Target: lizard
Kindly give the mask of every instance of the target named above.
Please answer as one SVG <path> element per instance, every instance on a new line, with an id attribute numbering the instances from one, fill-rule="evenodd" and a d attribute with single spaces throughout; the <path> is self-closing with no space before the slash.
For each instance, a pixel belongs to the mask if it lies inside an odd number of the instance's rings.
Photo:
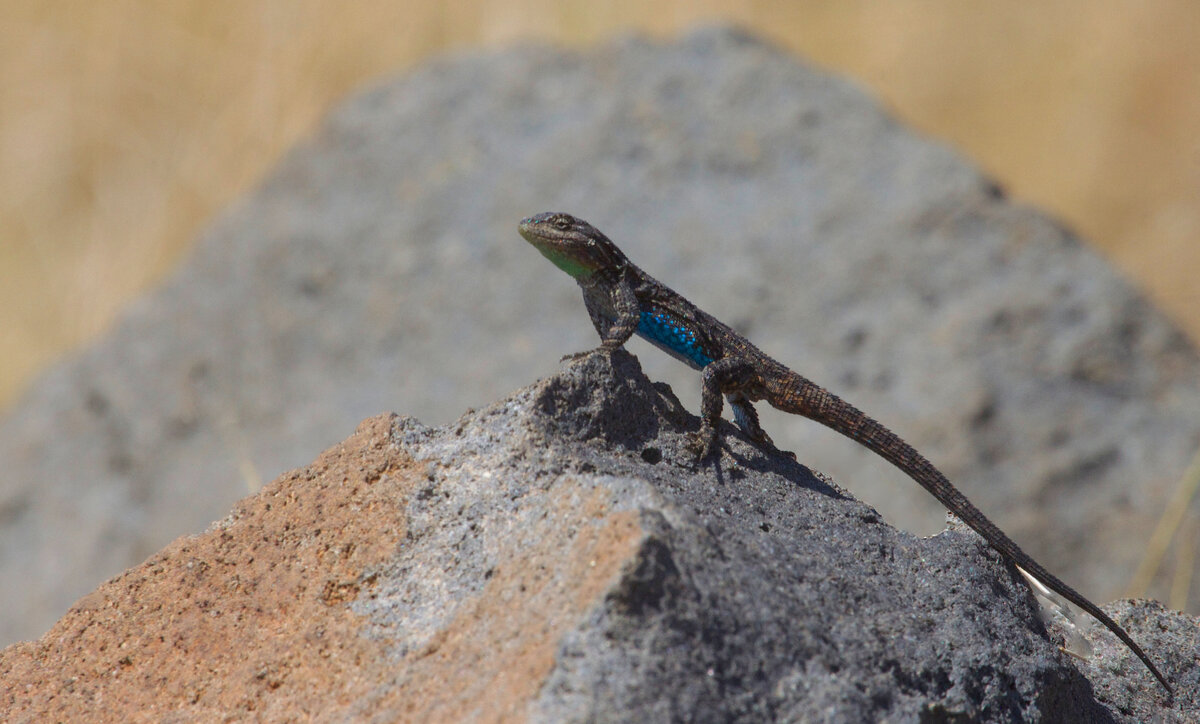
<path id="1" fill-rule="evenodd" d="M 889 429 L 839 397 L 767 355 L 740 334 L 635 266 L 614 242 L 589 223 L 566 213 L 546 212 L 522 220 L 517 228 L 522 237 L 579 284 L 589 317 L 601 340 L 600 350 L 616 350 L 636 334 L 702 374 L 701 427 L 693 441 L 702 461 L 718 449 L 718 426 L 725 397 L 737 423 L 754 443 L 775 447 L 761 425 L 752 403 L 762 400 L 785 412 L 800 415 L 834 430 L 874 452 L 913 479 L 1015 565 L 1095 618 L 1129 647 L 1172 697 L 1173 687 L 1135 640 L 1098 606 L 1044 568 L 997 527 L 924 456 Z"/>

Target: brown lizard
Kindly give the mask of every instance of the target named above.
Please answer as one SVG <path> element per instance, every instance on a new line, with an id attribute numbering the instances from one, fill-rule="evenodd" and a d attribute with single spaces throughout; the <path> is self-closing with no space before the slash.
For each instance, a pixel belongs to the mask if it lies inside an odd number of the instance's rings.
<path id="1" fill-rule="evenodd" d="M 518 232 L 553 263 L 573 277 L 582 289 L 585 306 L 606 350 L 621 347 L 635 333 L 702 373 L 701 427 L 697 440 L 702 460 L 716 450 L 723 396 L 730 404 L 737 424 L 757 443 L 771 444 L 751 403 L 762 400 L 785 412 L 801 415 L 837 431 L 878 454 L 912 478 L 1014 564 L 1098 620 L 1135 653 L 1171 696 L 1172 686 L 1134 639 L 1099 607 L 1037 563 L 969 501 L 930 461 L 890 430 L 834 394 L 774 360 L 741 335 L 638 268 L 606 236 L 585 221 L 563 213 L 546 212 L 521 221 Z"/>

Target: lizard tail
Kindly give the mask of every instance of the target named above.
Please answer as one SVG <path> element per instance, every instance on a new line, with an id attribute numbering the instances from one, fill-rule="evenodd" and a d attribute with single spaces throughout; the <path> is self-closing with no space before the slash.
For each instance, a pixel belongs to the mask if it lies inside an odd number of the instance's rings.
<path id="1" fill-rule="evenodd" d="M 786 412 L 801 415 L 824 425 L 868 448 L 907 474 L 980 535 L 995 549 L 1036 579 L 1092 616 L 1112 632 L 1140 659 L 1172 697 L 1174 692 L 1168 681 L 1142 649 L 1119 624 L 1081 594 L 1047 570 L 1025 552 L 965 497 L 929 460 L 887 428 L 837 396 L 797 374 L 791 373 L 784 389 L 774 390 L 768 398 L 772 405 Z"/>

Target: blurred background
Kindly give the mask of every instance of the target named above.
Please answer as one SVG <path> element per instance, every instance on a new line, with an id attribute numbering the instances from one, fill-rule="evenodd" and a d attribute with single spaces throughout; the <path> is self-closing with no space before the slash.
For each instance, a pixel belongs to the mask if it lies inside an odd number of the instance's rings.
<path id="1" fill-rule="evenodd" d="M 454 257 L 482 240 L 433 212 L 379 218 L 396 205 L 387 185 L 409 171 L 421 179 L 421 154 L 394 155 L 377 167 L 325 137 L 300 152 L 345 174 L 328 176 L 326 216 L 302 214 L 304 194 L 272 212 L 248 193 L 346 97 L 400 75 L 431 56 L 550 42 L 585 49 L 634 32 L 672 39 L 699 25 L 733 22 L 868 89 L 908 125 L 958 149 L 1022 202 L 1047 210 L 1080 233 L 1200 343 L 1200 244 L 1200 32 L 1200 5 L 1191 0 L 993 4 L 924 0 L 886 2 L 609 3 L 515 1 L 490 3 L 147 2 L 55 3 L 9 0 L 0 9 L 0 409 L 7 409 L 53 361 L 110 331 L 124 307 L 166 278 L 217 214 L 240 203 L 249 213 L 226 231 L 230 250 L 261 243 L 265 257 L 211 253 L 197 276 L 265 285 L 257 313 L 232 324 L 227 307 L 163 295 L 141 306 L 142 326 L 105 339 L 109 353 L 45 377 L 25 416 L 1 417 L 0 564 L 0 586 L 0 643 L 37 634 L 96 582 L 225 513 L 230 502 L 343 436 L 362 416 L 387 408 L 422 415 L 421 400 L 437 400 L 446 416 L 494 397 L 553 367 L 554 357 L 533 349 L 579 349 L 591 339 L 567 279 L 526 289 L 572 318 L 570 326 L 524 331 L 511 353 L 447 362 L 462 341 L 439 333 L 518 319 L 531 302 L 497 274 L 473 295 L 440 290 L 482 282 Z M 1009 509 L 1011 529 L 1107 597 L 1145 593 L 1186 609 L 1196 569 L 1195 500 L 1200 484 L 1200 457 L 1176 484 L 1199 439 L 1192 352 L 1118 293 L 1106 299 L 1092 293 L 1087 310 L 1106 335 L 1095 344 L 1048 322 L 1046 338 L 1101 368 L 1053 367 L 1072 408 L 1042 398 L 1041 424 L 1082 433 L 1036 462 L 971 469 L 982 503 Z M 1021 441 L 1040 441 L 1028 405 L 996 424 L 1015 437 L 947 436 L 935 428 L 950 419 L 973 423 L 974 393 L 994 387 L 1020 396 L 1027 366 L 1003 380 L 982 378 L 976 354 L 956 372 L 871 402 L 953 466 L 976 462 L 977 449 L 1023 457 Z M 804 439 L 819 468 L 880 483 L 889 513 L 930 533 L 942 524 L 940 508 L 856 465 L 854 449 L 820 458 L 823 446 Z M 402 99 L 427 118 L 495 124 L 490 111 L 448 108 L 409 88 Z M 431 184 L 403 187 L 424 203 L 475 209 L 471 193 Z M 916 342 L 910 362 L 864 353 L 886 370 L 976 347 Z M 427 287 L 392 287 L 422 259 L 442 264 Z M 926 238 L 915 221 L 903 230 L 888 222 L 855 240 Z M 1136 378 L 1130 385 L 1087 385 L 1108 360 Z M 378 251 L 411 234 L 444 255 Z M 459 87 L 471 100 L 503 87 L 502 74 Z M 1109 273 L 1098 264 L 1070 272 L 1111 292 Z M 386 116 L 370 116 L 379 126 L 342 140 L 394 138 Z M 339 212 L 353 206 L 363 227 L 344 241 Z M 279 182 L 285 196 L 306 189 L 311 177 L 294 171 Z M 778 97 L 755 69 L 756 112 Z M 481 197 L 501 185 L 485 173 L 463 181 Z M 520 188 L 534 199 L 545 172 L 577 174 L 547 165 Z M 431 153 L 431 164 L 462 148 L 459 136 L 431 137 L 451 144 Z M 341 283 L 354 292 L 328 298 L 307 292 Z M 814 360 L 843 358 L 836 335 Z M 525 253 L 511 238 L 491 263 Z M 756 288 L 753 261 L 745 262 L 742 290 Z M 690 376 L 676 385 L 686 402 L 697 389 Z M 364 289 L 361 269 L 389 270 Z M 581 158 L 607 153 L 574 141 Z M 1017 282 L 1045 283 L 1029 267 Z M 766 302 L 734 323 L 762 318 Z M 525 84 L 525 66 L 516 64 L 515 86 Z M 529 159 L 505 137 L 505 152 Z"/>
<path id="2" fill-rule="evenodd" d="M 211 216 L 248 189 L 339 100 L 372 80 L 397 73 L 435 53 L 540 40 L 581 47 L 630 30 L 666 36 L 707 21 L 735 20 L 804 57 L 868 86 L 910 124 L 954 145 L 1002 182 L 1015 197 L 1047 209 L 1069 223 L 1142 287 L 1193 336 L 1200 341 L 1200 242 L 1200 4 L 1190 0 L 1127 2 L 1054 0 L 1031 4 L 914 0 L 890 2 L 551 2 L 547 0 L 331 3 L 300 0 L 243 2 L 116 0 L 102 3 L 5 0 L 0 17 L 0 407 L 7 406 L 38 371 L 57 357 L 104 331 L 127 301 L 164 278 Z"/>

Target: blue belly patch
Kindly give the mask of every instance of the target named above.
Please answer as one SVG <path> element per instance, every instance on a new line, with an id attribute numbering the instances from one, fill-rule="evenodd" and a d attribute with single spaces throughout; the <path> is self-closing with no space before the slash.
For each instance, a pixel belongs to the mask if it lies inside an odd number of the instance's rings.
<path id="1" fill-rule="evenodd" d="M 702 368 L 713 362 L 713 358 L 704 352 L 695 332 L 661 311 L 652 309 L 641 313 L 637 331 L 640 336 L 681 358 Z"/>

